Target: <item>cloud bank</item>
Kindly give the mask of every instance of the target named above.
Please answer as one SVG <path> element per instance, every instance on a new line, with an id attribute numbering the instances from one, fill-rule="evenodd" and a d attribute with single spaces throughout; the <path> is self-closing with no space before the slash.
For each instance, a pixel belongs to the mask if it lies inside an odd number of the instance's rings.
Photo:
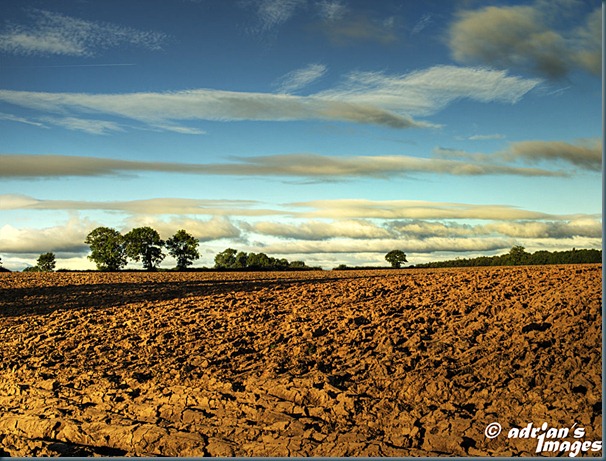
<path id="1" fill-rule="evenodd" d="M 97 212 L 112 211 L 121 224 L 112 226 L 123 232 L 142 226 L 152 226 L 165 239 L 184 228 L 202 242 L 217 251 L 221 250 L 222 240 L 229 239 L 224 244 L 248 251 L 290 255 L 312 255 L 316 259 L 327 258 L 331 254 L 347 254 L 354 259 L 363 254 L 374 255 L 380 263 L 385 252 L 404 246 L 407 253 L 424 254 L 451 252 L 485 252 L 504 251 L 518 244 L 531 248 L 598 248 L 601 244 L 601 217 L 597 215 L 554 215 L 501 204 L 497 205 L 400 200 L 380 201 L 346 199 L 309 201 L 272 206 L 252 201 L 217 200 L 166 198 L 112 202 L 95 202 L 60 200 L 43 200 L 21 195 L 2 195 L 0 199 L 0 210 L 66 211 L 71 215 L 65 223 L 45 228 L 20 228 L 10 225 L 0 227 L 0 246 L 3 258 L 8 255 L 11 261 L 21 255 L 34 255 L 49 251 L 74 255 L 85 255 L 89 249 L 83 243 L 87 234 L 101 223 L 92 218 Z"/>
<path id="2" fill-rule="evenodd" d="M 466 176 L 497 175 L 536 176 L 564 176 L 562 172 L 544 169 L 519 167 L 483 162 L 472 163 L 466 161 L 432 158 L 422 158 L 407 156 L 355 156 L 343 157 L 312 154 L 293 154 L 247 157 L 235 157 L 232 162 L 226 163 L 187 164 L 181 163 L 133 161 L 79 156 L 0 154 L 1 165 L 0 178 L 55 178 L 71 176 L 87 177 L 102 176 L 113 176 L 145 172 L 211 175 L 226 175 L 248 177 L 289 177 L 320 181 L 347 180 L 362 178 L 386 179 L 414 174 L 432 174 Z"/>

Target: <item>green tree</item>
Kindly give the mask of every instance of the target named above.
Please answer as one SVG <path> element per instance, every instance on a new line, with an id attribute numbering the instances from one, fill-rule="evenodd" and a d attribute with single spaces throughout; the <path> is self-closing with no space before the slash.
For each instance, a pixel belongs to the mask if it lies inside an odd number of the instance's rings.
<path id="1" fill-rule="evenodd" d="M 125 242 L 124 238 L 119 232 L 114 229 L 106 227 L 98 227 L 88 234 L 84 243 L 90 246 L 91 253 L 88 257 L 91 261 L 95 262 L 99 270 L 118 271 L 126 266 L 126 262 Z"/>
<path id="2" fill-rule="evenodd" d="M 270 258 L 266 254 L 262 253 L 254 254 L 256 253 L 249 253 L 247 260 L 247 267 L 255 269 L 266 269 L 272 267 L 272 263 Z"/>
<path id="3" fill-rule="evenodd" d="M 297 269 L 301 268 L 305 268 L 307 267 L 304 261 L 293 261 L 289 263 L 289 267 L 292 268 L 297 268 Z"/>
<path id="4" fill-rule="evenodd" d="M 217 254 L 214 259 L 216 268 L 235 268 L 237 250 L 229 248 L 222 252 Z"/>
<path id="5" fill-rule="evenodd" d="M 132 230 L 125 235 L 126 249 L 126 255 L 135 261 L 142 260 L 143 266 L 147 271 L 155 270 L 158 264 L 164 259 L 165 255 L 162 251 L 162 247 L 164 246 L 164 242 L 160 237 L 157 231 L 150 227 L 140 227 Z"/>
<path id="6" fill-rule="evenodd" d="M 526 252 L 524 247 L 518 245 L 511 248 L 508 254 L 508 263 L 512 265 L 520 265 L 526 263 L 530 255 Z"/>
<path id="7" fill-rule="evenodd" d="M 400 268 L 402 263 L 407 263 L 406 255 L 403 251 L 399 250 L 392 250 L 385 255 L 385 259 L 390 263 L 393 268 Z"/>
<path id="8" fill-rule="evenodd" d="M 245 252 L 240 251 L 236 254 L 235 258 L 234 265 L 233 267 L 238 268 L 246 268 L 247 264 L 248 254 Z"/>
<path id="9" fill-rule="evenodd" d="M 198 250 L 199 242 L 195 237 L 183 230 L 179 230 L 175 235 L 167 240 L 165 245 L 170 255 L 177 259 L 177 269 L 184 269 L 192 264 L 193 260 L 199 259 L 200 256 Z"/>
<path id="10" fill-rule="evenodd" d="M 52 272 L 55 268 L 56 262 L 54 253 L 50 252 L 39 255 L 37 262 L 37 268 L 42 272 Z"/>

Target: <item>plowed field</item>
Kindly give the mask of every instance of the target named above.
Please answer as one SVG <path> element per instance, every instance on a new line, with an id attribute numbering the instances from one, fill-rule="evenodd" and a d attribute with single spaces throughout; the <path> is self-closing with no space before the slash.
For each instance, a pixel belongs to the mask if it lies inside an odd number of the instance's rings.
<path id="1" fill-rule="evenodd" d="M 560 430 L 560 441 L 600 442 L 602 429 L 601 382 L 601 265 L 375 271 L 256 273 L 0 273 L 0 455 L 25 456 L 61 455 L 278 456 L 496 456 L 535 455 L 539 435 L 553 428 Z M 530 438 L 508 437 L 511 429 L 523 427 L 544 428 Z M 590 448 L 578 454 L 601 456 L 602 452 Z M 495 423 L 499 423 L 503 432 L 491 439 L 485 435 L 494 436 Z M 573 438 L 573 430 L 583 428 L 582 437 Z M 562 447 L 541 454 L 557 455 Z"/>

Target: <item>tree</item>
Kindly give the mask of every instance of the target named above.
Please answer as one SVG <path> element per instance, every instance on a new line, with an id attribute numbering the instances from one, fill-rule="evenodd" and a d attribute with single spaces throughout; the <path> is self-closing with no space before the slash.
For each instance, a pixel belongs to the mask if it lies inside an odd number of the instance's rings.
<path id="1" fill-rule="evenodd" d="M 149 271 L 155 270 L 158 264 L 164 259 L 165 255 L 162 251 L 162 247 L 164 246 L 164 242 L 160 237 L 157 231 L 150 227 L 140 227 L 132 230 L 125 235 L 126 251 L 126 255 L 135 261 L 142 261 L 144 268 Z"/>
<path id="2" fill-rule="evenodd" d="M 56 262 L 54 253 L 50 252 L 39 255 L 37 262 L 37 268 L 42 272 L 51 272 L 55 269 Z"/>
<path id="3" fill-rule="evenodd" d="M 231 268 L 235 267 L 237 250 L 229 248 L 222 252 L 217 254 L 214 259 L 216 268 Z"/>
<path id="4" fill-rule="evenodd" d="M 390 263 L 393 268 L 400 268 L 402 263 L 407 263 L 406 255 L 403 251 L 399 250 L 392 250 L 385 255 L 385 259 Z"/>
<path id="5" fill-rule="evenodd" d="M 114 229 L 106 227 L 98 227 L 88 234 L 84 243 L 90 245 L 91 253 L 88 257 L 91 261 L 95 262 L 99 270 L 117 271 L 123 268 L 126 264 L 125 239 L 119 232 Z"/>
<path id="6" fill-rule="evenodd" d="M 508 255 L 508 263 L 512 265 L 518 265 L 525 264 L 528 258 L 529 254 L 525 250 L 523 246 L 518 245 L 511 248 Z"/>
<path id="7" fill-rule="evenodd" d="M 165 245 L 170 255 L 177 259 L 177 269 L 181 270 L 192 264 L 192 261 L 201 258 L 198 251 L 199 241 L 184 230 L 179 230 L 175 235 L 167 240 Z"/>
<path id="8" fill-rule="evenodd" d="M 246 268 L 247 266 L 247 262 L 248 254 L 245 252 L 240 251 L 236 254 L 234 263 L 234 267 L 237 268 Z"/>
<path id="9" fill-rule="evenodd" d="M 270 258 L 266 254 L 262 253 L 254 254 L 256 253 L 249 253 L 247 260 L 247 267 L 254 269 L 266 269 L 272 267 L 272 263 Z"/>

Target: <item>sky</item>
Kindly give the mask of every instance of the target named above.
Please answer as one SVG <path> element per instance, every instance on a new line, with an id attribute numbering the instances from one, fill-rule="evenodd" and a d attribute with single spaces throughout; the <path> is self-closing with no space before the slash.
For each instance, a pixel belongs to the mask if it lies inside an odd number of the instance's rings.
<path id="1" fill-rule="evenodd" d="M 602 4 L 596 0 L 479 1 L 475 0 L 59 0 L 0 0 L 0 256 L 4 267 L 16 271 L 35 264 L 40 253 L 55 252 L 58 268 L 93 269 L 85 236 L 99 225 L 125 232 L 140 226 L 154 227 L 165 240 L 182 228 L 199 239 L 201 258 L 194 265 L 211 267 L 216 253 L 230 247 L 331 269 L 339 264 L 385 266 L 384 254 L 396 248 L 406 252 L 409 264 L 505 253 L 518 244 L 530 252 L 602 247 Z M 175 267 L 175 260 L 168 255 L 161 267 Z"/>

